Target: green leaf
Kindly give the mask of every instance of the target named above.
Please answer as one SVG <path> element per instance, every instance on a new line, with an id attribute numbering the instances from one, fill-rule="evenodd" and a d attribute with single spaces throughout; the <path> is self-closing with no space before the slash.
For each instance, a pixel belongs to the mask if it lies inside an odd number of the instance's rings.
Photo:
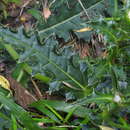
<path id="1" fill-rule="evenodd" d="M 19 55 L 18 54 L 13 48 L 10 44 L 3 44 L 6 49 L 13 59 L 15 60 L 19 59 Z"/>
<path id="2" fill-rule="evenodd" d="M 64 120 L 64 123 L 68 122 L 68 121 L 73 114 L 76 109 L 77 108 L 73 108 L 70 112 L 69 111 Z"/>
<path id="3" fill-rule="evenodd" d="M 74 102 L 76 103 L 74 104 L 81 105 L 89 103 L 94 103 L 92 102 L 96 103 L 100 103 L 98 104 L 103 103 L 111 103 L 115 101 L 113 101 L 114 97 L 115 96 L 108 94 L 102 94 L 100 95 L 96 95 L 88 97 L 83 98 L 78 100 L 79 101 Z"/>
<path id="4" fill-rule="evenodd" d="M 38 109 L 41 108 L 43 108 L 45 105 L 46 104 L 58 111 L 60 111 L 69 113 L 71 111 L 72 113 L 72 109 L 76 109 L 73 111 L 73 114 L 78 116 L 81 117 L 86 117 L 87 116 L 88 117 L 90 112 L 92 111 L 84 107 L 77 105 L 75 105 L 70 103 L 66 103 L 63 101 L 58 101 L 52 100 L 54 101 L 48 100 L 42 100 L 35 102 L 30 105 Z"/>
<path id="5" fill-rule="evenodd" d="M 45 104 L 46 107 L 56 115 L 59 119 L 63 121 L 63 119 L 61 115 L 52 108 L 54 107 L 52 107 L 47 104 Z"/>
<path id="6" fill-rule="evenodd" d="M 43 82 L 43 83 L 47 83 L 51 82 L 51 78 L 50 78 L 39 73 L 38 73 L 33 76 L 33 77 Z"/>
<path id="7" fill-rule="evenodd" d="M 22 1 L 20 0 L 6 0 L 9 2 L 14 2 L 18 4 Z"/>
<path id="8" fill-rule="evenodd" d="M 50 119 L 58 123 L 62 123 L 60 121 L 55 114 L 46 108 L 45 109 L 45 105 L 43 104 L 39 104 L 36 106 L 34 107 L 36 108 L 44 114 L 49 117 L 50 117 Z M 35 105 L 30 105 L 33 106 Z"/>
<path id="9" fill-rule="evenodd" d="M 2 95 L 4 94 L 0 93 L 0 101 L 4 106 L 8 107 L 9 111 L 10 109 L 11 114 L 13 114 L 13 116 L 17 119 L 27 128 L 33 130 L 37 130 L 35 129 L 40 130 L 41 130 L 41 128 L 37 126 L 36 122 L 32 120 L 31 116 L 27 113 L 29 112 L 27 112 L 21 107 L 16 104 L 10 99 Z"/>
<path id="10" fill-rule="evenodd" d="M 6 120 L 12 121 L 11 120 L 8 116 L 1 112 L 0 113 L 0 117 Z"/>
<path id="11" fill-rule="evenodd" d="M 115 72 L 115 70 L 113 66 L 111 64 L 110 66 L 111 71 L 112 83 L 113 87 L 115 92 L 118 91 L 119 87 L 117 76 Z"/>
<path id="12" fill-rule="evenodd" d="M 51 119 L 48 119 L 48 117 L 44 118 L 46 117 L 42 118 L 34 118 L 32 119 L 38 122 L 49 123 L 55 123 L 55 121 Z"/>
<path id="13" fill-rule="evenodd" d="M 26 86 L 31 74 L 32 74 L 32 70 L 30 66 L 26 63 L 22 62 L 24 63 L 20 63 L 16 65 L 13 69 L 12 73 L 12 77 L 19 82 L 24 86 Z"/>
<path id="14" fill-rule="evenodd" d="M 11 114 L 12 124 L 12 130 L 17 130 L 17 123 L 16 118 L 12 115 Z"/>
<path id="15" fill-rule="evenodd" d="M 27 12 L 29 13 L 35 18 L 40 21 L 42 18 L 41 12 L 33 8 L 31 10 L 30 8 Z"/>
<path id="16" fill-rule="evenodd" d="M 59 54 L 58 54 L 55 52 L 56 48 L 58 45 L 57 41 L 53 37 L 47 40 L 45 45 L 43 46 L 39 45 L 35 36 L 33 36 L 29 39 L 22 34 L 22 30 L 19 29 L 19 31 L 16 35 L 16 32 L 15 34 L 7 30 L 3 29 L 0 30 L 0 35 L 3 39 L 4 41 L 8 41 L 8 43 L 15 47 L 15 49 L 19 50 L 21 54 L 18 62 L 21 63 L 26 62 L 32 69 L 33 75 L 39 73 L 43 75 L 52 79 L 52 82 L 57 80 L 69 82 L 71 84 L 76 87 L 80 87 L 81 89 L 85 89 L 83 85 L 82 86 L 83 79 L 82 72 L 77 68 L 79 67 L 74 67 L 71 61 L 73 57 L 73 52 L 72 52 L 70 47 L 65 49 Z M 76 76 L 75 74 L 76 72 Z"/>
<path id="17" fill-rule="evenodd" d="M 74 3 L 75 7 L 68 9 L 67 4 L 65 6 L 65 4 L 63 5 L 59 8 L 54 7 L 54 11 L 56 10 L 58 14 L 59 15 L 55 15 L 55 14 L 48 19 L 47 23 L 44 22 L 43 24 L 38 26 L 39 30 L 39 32 L 38 32 L 41 38 L 41 39 L 45 39 L 50 36 L 50 35 L 54 33 L 58 35 L 59 37 L 63 37 L 66 41 L 68 40 L 70 36 L 69 35 L 69 31 L 72 30 L 77 30 L 85 27 L 89 25 L 85 24 L 81 24 L 88 21 L 90 22 L 95 19 L 99 19 L 101 16 L 104 17 L 104 13 L 103 12 L 106 7 L 106 3 L 108 6 L 107 8 L 111 8 L 109 7 L 113 6 L 113 2 L 110 0 L 107 1 L 103 0 L 92 0 L 88 2 L 87 2 L 84 0 L 82 0 L 82 2 L 91 20 L 89 21 L 89 20 L 82 10 L 82 8 L 78 2 Z M 91 33 L 91 31 L 89 32 L 76 33 L 79 38 L 83 38 L 86 40 L 88 40 Z M 71 5 L 72 3 L 71 2 L 73 1 L 70 1 L 67 3 Z M 53 12 L 53 8 L 52 6 L 52 10 Z M 84 17 L 84 18 L 81 17 L 85 16 Z"/>

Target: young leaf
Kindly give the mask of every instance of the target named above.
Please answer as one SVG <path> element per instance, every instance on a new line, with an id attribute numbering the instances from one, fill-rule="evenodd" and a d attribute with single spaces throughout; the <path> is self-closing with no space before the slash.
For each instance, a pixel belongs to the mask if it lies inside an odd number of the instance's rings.
<path id="1" fill-rule="evenodd" d="M 6 49 L 11 56 L 14 60 L 18 60 L 19 59 L 19 55 L 18 54 L 10 44 L 3 44 Z"/>

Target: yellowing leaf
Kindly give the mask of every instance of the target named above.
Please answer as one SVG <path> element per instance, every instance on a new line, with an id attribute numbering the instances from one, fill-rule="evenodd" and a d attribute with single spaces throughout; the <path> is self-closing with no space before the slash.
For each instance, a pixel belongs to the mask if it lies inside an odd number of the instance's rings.
<path id="1" fill-rule="evenodd" d="M 9 82 L 6 78 L 1 75 L 0 76 L 0 83 L 1 87 L 6 88 L 4 89 L 10 90 L 10 86 Z"/>
<path id="2" fill-rule="evenodd" d="M 87 27 L 77 30 L 74 31 L 76 32 L 82 32 L 91 31 L 93 29 L 89 27 Z"/>
<path id="3" fill-rule="evenodd" d="M 101 125 L 98 127 L 102 130 L 113 130 L 115 129 L 105 126 Z"/>

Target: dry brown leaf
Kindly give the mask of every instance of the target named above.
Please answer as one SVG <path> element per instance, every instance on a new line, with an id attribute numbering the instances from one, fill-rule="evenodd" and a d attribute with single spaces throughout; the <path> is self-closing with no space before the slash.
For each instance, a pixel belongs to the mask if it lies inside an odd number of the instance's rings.
<path id="1" fill-rule="evenodd" d="M 108 56 L 108 52 L 106 51 L 102 53 L 101 56 L 102 58 L 106 58 Z"/>
<path id="2" fill-rule="evenodd" d="M 14 80 L 9 74 L 7 78 L 10 83 L 10 86 L 14 93 L 14 97 L 17 103 L 23 107 L 23 108 L 27 109 L 29 104 L 30 104 L 35 101 L 37 101 L 37 100 L 28 90 L 23 87 L 15 80 Z"/>
<path id="3" fill-rule="evenodd" d="M 82 59 L 86 57 L 86 56 L 90 56 L 89 48 L 88 44 L 85 44 L 83 48 L 82 48 L 80 52 L 80 56 Z"/>
<path id="4" fill-rule="evenodd" d="M 81 59 L 86 58 L 84 57 L 90 56 L 90 51 L 89 53 L 90 49 L 90 48 L 88 44 L 86 42 L 85 44 L 79 43 L 81 44 L 76 44 L 75 47 L 75 51 L 78 51 Z"/>
<path id="5" fill-rule="evenodd" d="M 35 95 L 36 95 L 38 99 L 43 99 L 43 96 L 36 83 L 32 78 L 31 80 L 35 89 Z"/>
<path id="6" fill-rule="evenodd" d="M 87 44 L 86 42 L 81 40 L 80 38 L 79 42 L 78 40 L 74 47 L 75 51 L 78 51 L 80 55 L 81 58 L 84 58 L 88 56 L 89 58 L 90 56 L 94 58 L 98 57 L 105 58 L 106 58 L 108 53 L 105 49 L 106 42 L 105 44 L 104 40 L 103 35 L 99 34 L 94 34 L 96 33 L 92 34 L 89 42 Z"/>
<path id="7" fill-rule="evenodd" d="M 46 7 L 47 8 L 43 8 L 43 16 L 46 20 L 47 19 L 50 17 L 51 13 L 50 9 Z"/>

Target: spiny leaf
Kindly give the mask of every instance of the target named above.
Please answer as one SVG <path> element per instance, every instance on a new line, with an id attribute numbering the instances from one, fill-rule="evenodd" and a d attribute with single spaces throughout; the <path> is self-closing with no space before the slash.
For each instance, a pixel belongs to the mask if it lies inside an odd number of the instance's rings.
<path id="1" fill-rule="evenodd" d="M 55 16 L 53 19 L 53 17 L 46 23 L 42 25 L 44 26 L 40 26 L 39 31 L 40 32 L 38 32 L 41 38 L 41 39 L 45 39 L 51 35 L 51 34 L 55 33 L 59 36 L 65 38 L 63 39 L 68 40 L 69 36 L 69 30 L 79 30 L 80 28 L 84 28 L 84 25 L 86 24 L 80 24 L 89 21 L 87 17 L 84 13 L 84 11 L 81 11 L 76 14 L 69 14 L 71 12 L 68 12 L 68 16 L 68 17 L 61 20 L 59 20 L 60 18 Z M 106 2 L 108 6 L 107 8 L 110 8 L 113 4 L 111 0 L 106 1 L 104 0 L 97 1 L 93 0 L 89 3 L 89 4 L 85 2 L 84 3 L 86 10 L 88 14 L 91 19 L 92 20 L 96 19 L 102 16 L 103 17 L 104 17 L 104 13 L 103 12 L 106 7 Z M 90 33 L 88 32 L 84 32 L 80 33 L 76 33 L 79 38 L 83 38 L 87 40 L 89 39 Z M 55 19 L 59 19 L 58 23 Z M 64 7 L 61 9 L 64 10 Z M 64 12 L 61 14 L 64 15 Z M 85 18 L 82 18 L 83 17 Z M 45 29 L 42 29 L 43 28 Z"/>
<path id="2" fill-rule="evenodd" d="M 84 89 L 83 85 L 81 84 L 83 79 L 82 74 L 79 69 L 76 68 L 79 66 L 75 67 L 74 67 L 71 60 L 73 59 L 74 55 L 70 47 L 67 48 L 58 54 L 55 51 L 57 45 L 58 47 L 58 44 L 56 40 L 53 37 L 47 40 L 45 45 L 43 46 L 39 45 L 37 41 L 35 36 L 34 36 L 29 39 L 24 36 L 21 31 L 23 30 L 19 30 L 18 34 L 11 33 L 11 32 L 7 30 L 1 29 L 0 31 L 0 35 L 3 39 L 3 40 L 8 42 L 10 44 L 15 47 L 15 49 L 19 50 L 21 54 L 18 62 L 26 62 L 32 67 L 33 73 L 33 74 L 40 73 L 52 79 L 52 81 L 57 80 L 63 80 L 67 82 L 71 82 L 73 86 L 77 87 L 77 86 L 83 89 Z M 76 76 L 75 74 L 76 71 Z"/>

